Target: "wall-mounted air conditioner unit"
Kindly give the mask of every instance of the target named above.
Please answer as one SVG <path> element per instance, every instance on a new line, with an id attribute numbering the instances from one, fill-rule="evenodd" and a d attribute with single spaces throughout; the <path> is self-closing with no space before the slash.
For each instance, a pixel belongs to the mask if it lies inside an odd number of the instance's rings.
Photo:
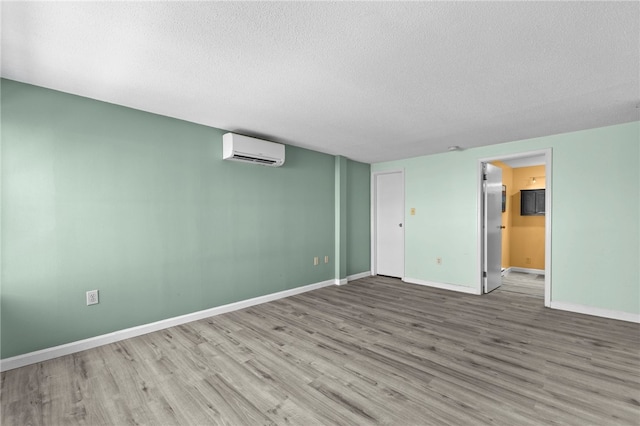
<path id="1" fill-rule="evenodd" d="M 266 141 L 241 135 L 230 133 L 223 134 L 223 159 L 258 164 L 275 167 L 283 166 L 285 159 L 285 146 L 281 144 Z"/>

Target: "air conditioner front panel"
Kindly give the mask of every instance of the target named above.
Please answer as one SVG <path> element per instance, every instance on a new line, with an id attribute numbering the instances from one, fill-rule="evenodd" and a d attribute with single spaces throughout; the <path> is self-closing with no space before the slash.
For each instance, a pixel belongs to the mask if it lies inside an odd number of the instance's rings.
<path id="1" fill-rule="evenodd" d="M 223 134 L 223 159 L 242 162 L 265 165 L 267 166 L 278 167 L 284 164 L 285 156 L 285 147 L 284 145 L 232 133 Z"/>

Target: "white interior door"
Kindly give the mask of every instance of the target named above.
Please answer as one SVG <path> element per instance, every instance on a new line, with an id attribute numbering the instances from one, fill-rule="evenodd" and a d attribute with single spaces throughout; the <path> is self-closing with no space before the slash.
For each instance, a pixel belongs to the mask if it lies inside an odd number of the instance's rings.
<path id="1" fill-rule="evenodd" d="M 375 192 L 375 274 L 404 278 L 404 178 L 402 172 L 374 174 Z"/>
<path id="2" fill-rule="evenodd" d="M 486 163 L 483 168 L 484 172 L 483 196 L 484 210 L 484 270 L 483 274 L 484 280 L 484 292 L 488 293 L 500 286 L 502 281 L 501 274 L 502 242 L 502 171 L 499 167 Z"/>

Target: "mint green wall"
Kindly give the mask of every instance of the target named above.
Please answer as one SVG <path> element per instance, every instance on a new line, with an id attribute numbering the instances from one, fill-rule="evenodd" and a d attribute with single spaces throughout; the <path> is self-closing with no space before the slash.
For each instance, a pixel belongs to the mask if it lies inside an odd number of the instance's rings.
<path id="1" fill-rule="evenodd" d="M 223 131 L 2 79 L 2 139 L 1 356 L 8 357 L 232 302 L 334 278 L 333 262 L 313 266 L 313 256 L 332 255 L 334 248 L 334 156 L 288 146 L 285 165 L 277 169 L 220 160 Z M 85 306 L 85 291 L 99 288 L 100 305 Z"/>
<path id="2" fill-rule="evenodd" d="M 371 165 L 373 172 L 401 168 L 405 170 L 406 212 L 405 249 L 406 277 L 467 287 L 478 286 L 477 175 L 477 159 L 548 148 L 552 151 L 552 302 L 561 302 L 631 313 L 640 313 L 640 221 L 640 121 L 625 124 L 495 145 L 480 148 Z M 410 207 L 416 208 L 416 216 L 409 216 Z M 436 265 L 435 257 L 442 257 L 442 266 Z"/>
<path id="3" fill-rule="evenodd" d="M 370 165 L 353 161 L 341 156 L 335 156 L 335 163 L 335 279 L 344 281 L 348 276 L 370 271 Z"/>
<path id="4" fill-rule="evenodd" d="M 347 228 L 346 243 L 347 259 L 346 272 L 347 276 L 370 271 L 370 234 L 371 230 L 370 219 L 371 212 L 370 207 L 370 187 L 371 175 L 369 164 L 348 160 L 347 165 L 347 205 L 346 214 Z"/>
<path id="5" fill-rule="evenodd" d="M 338 280 L 346 279 L 347 263 L 347 239 L 346 241 L 347 232 L 347 158 L 340 156 L 335 156 L 335 205 L 335 251 L 334 255 L 335 269 L 335 278 Z"/>

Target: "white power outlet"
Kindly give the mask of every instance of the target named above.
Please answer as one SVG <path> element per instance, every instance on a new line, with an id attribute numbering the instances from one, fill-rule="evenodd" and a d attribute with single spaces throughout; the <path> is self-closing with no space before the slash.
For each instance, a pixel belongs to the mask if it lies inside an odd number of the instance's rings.
<path id="1" fill-rule="evenodd" d="M 86 292 L 86 303 L 87 305 L 91 305 L 98 304 L 99 302 L 98 290 L 92 290 Z"/>

